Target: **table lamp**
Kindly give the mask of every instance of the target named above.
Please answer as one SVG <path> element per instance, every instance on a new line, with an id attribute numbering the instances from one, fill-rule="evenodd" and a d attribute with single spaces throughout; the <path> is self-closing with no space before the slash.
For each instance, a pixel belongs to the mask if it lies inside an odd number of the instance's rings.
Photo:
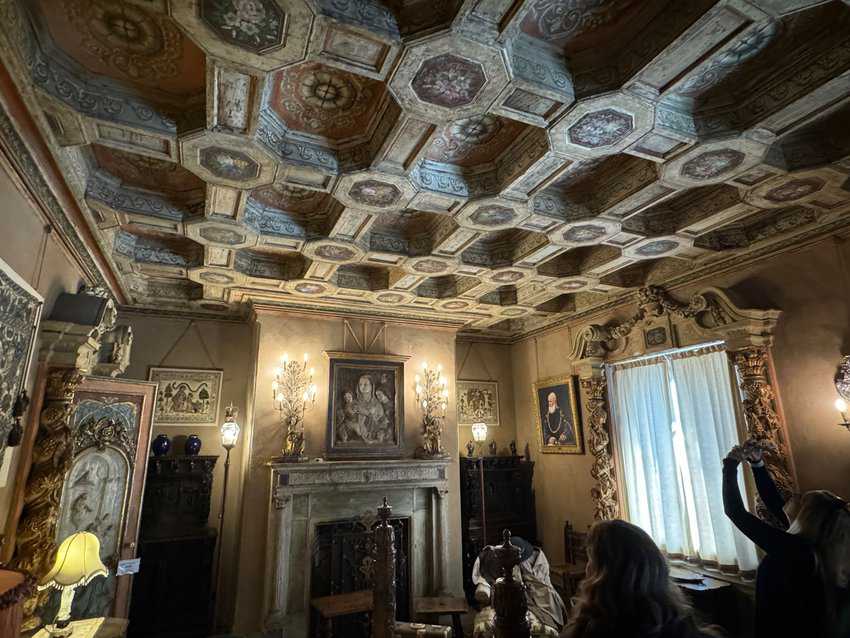
<path id="1" fill-rule="evenodd" d="M 45 628 L 52 637 L 69 637 L 73 631 L 70 625 L 72 604 L 76 588 L 87 584 L 97 576 L 106 576 L 109 572 L 100 559 L 100 544 L 98 538 L 90 532 L 77 532 L 65 539 L 58 548 L 53 566 L 47 574 L 39 581 L 38 590 L 53 588 L 61 591 L 61 604 L 53 625 L 49 625 Z"/>

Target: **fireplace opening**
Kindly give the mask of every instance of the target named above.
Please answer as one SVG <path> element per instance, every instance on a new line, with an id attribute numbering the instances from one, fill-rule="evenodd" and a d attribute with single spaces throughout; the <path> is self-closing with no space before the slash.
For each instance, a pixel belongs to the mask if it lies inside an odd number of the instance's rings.
<path id="1" fill-rule="evenodd" d="M 374 535 L 372 531 L 378 523 L 372 515 L 361 518 L 347 519 L 317 525 L 312 552 L 310 590 L 311 599 L 372 589 L 374 572 Z M 397 619 L 409 622 L 411 601 L 410 597 L 411 581 L 409 565 L 410 547 L 410 518 L 391 518 L 390 522 L 394 529 Z M 352 614 L 333 619 L 333 634 L 350 638 L 370 638 L 369 614 Z M 322 622 L 316 611 L 311 610 L 311 636 L 321 636 Z"/>

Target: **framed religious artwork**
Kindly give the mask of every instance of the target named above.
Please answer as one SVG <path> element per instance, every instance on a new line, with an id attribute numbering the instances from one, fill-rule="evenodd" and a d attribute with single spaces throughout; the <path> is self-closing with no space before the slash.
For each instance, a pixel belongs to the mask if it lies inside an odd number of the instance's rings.
<path id="1" fill-rule="evenodd" d="M 584 447 L 581 428 L 577 386 L 577 376 L 559 376 L 538 381 L 533 387 L 533 396 L 538 436 L 541 452 L 550 453 L 584 454 Z"/>
<path id="2" fill-rule="evenodd" d="M 457 426 L 470 426 L 474 423 L 483 422 L 489 427 L 496 427 L 500 425 L 499 414 L 499 390 L 497 381 L 458 380 L 456 384 L 457 392 Z"/>
<path id="3" fill-rule="evenodd" d="M 326 453 L 327 458 L 346 458 L 350 459 L 383 457 L 388 458 L 401 456 L 404 450 L 404 363 L 409 357 L 401 355 L 384 355 L 357 353 L 325 352 L 329 359 L 329 395 Z"/>
<path id="4" fill-rule="evenodd" d="M 149 367 L 149 381 L 157 383 L 157 395 L 154 413 L 154 426 L 176 426 L 183 425 L 206 426 L 218 426 L 218 417 L 223 371 L 216 369 L 200 369 Z"/>
<path id="5" fill-rule="evenodd" d="M 15 426 L 14 406 L 18 397 L 25 387 L 33 354 L 43 303 L 43 297 L 29 285 L 4 261 L 0 258 L 0 462 L 2 462 L 10 433 Z M 8 466 L 0 477 L 0 481 L 5 485 Z"/>

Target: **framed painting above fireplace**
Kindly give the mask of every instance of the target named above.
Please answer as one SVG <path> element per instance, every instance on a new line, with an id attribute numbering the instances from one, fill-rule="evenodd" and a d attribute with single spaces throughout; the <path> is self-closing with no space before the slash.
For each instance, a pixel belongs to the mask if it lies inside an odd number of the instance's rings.
<path id="1" fill-rule="evenodd" d="M 326 454 L 328 458 L 345 459 L 385 457 L 389 458 L 402 456 L 404 448 L 404 363 L 409 357 L 400 355 L 382 355 L 358 353 L 326 352 L 330 362 L 329 397 Z"/>

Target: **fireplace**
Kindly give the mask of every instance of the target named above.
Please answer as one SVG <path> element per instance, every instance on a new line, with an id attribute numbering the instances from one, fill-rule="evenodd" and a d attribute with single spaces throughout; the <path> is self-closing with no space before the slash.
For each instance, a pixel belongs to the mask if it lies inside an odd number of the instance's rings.
<path id="1" fill-rule="evenodd" d="M 373 588 L 374 562 L 374 528 L 377 523 L 372 516 L 363 518 L 349 519 L 317 525 L 312 555 L 310 594 L 311 598 L 354 592 Z M 390 523 L 394 529 L 396 588 L 396 617 L 400 620 L 410 620 L 410 518 L 391 518 Z M 333 634 L 350 638 L 370 638 L 368 618 L 355 616 L 343 616 L 333 621 Z M 314 611 L 311 615 L 312 635 L 319 636 L 320 622 Z"/>
<path id="2" fill-rule="evenodd" d="M 449 593 L 447 474 L 449 462 L 406 459 L 383 461 L 347 461 L 269 464 L 271 477 L 267 545 L 267 568 L 264 593 L 264 624 L 267 631 L 283 630 L 286 638 L 309 638 L 310 600 L 318 596 L 367 588 L 369 530 L 376 519 L 376 510 L 382 497 L 386 496 L 393 509 L 393 524 L 396 529 L 397 555 L 400 561 L 396 566 L 405 591 L 400 592 L 406 602 L 398 610 L 399 619 L 408 618 L 414 597 Z M 357 635 L 355 617 L 351 635 Z"/>

